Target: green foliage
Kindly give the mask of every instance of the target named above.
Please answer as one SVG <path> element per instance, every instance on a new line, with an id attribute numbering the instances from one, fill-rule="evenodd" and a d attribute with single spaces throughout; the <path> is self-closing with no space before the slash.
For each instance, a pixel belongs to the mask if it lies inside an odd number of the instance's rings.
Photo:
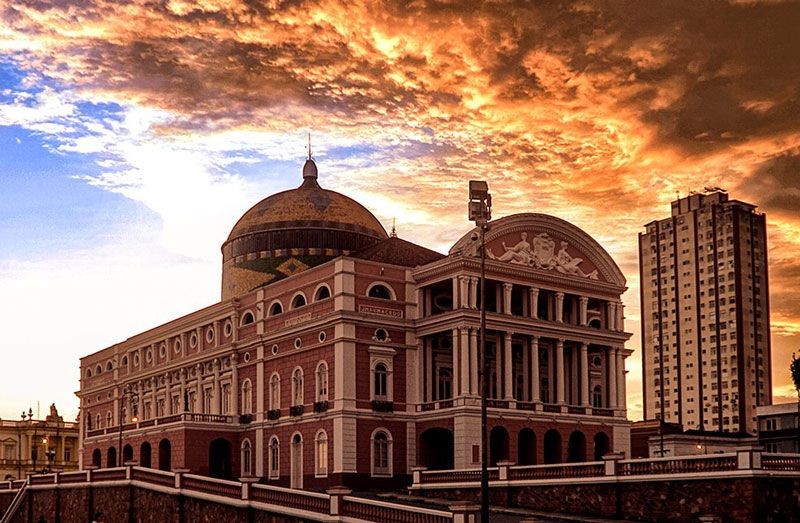
<path id="1" fill-rule="evenodd" d="M 792 361 L 790 365 L 790 370 L 795 388 L 798 390 L 798 394 L 800 394 L 800 358 L 797 358 L 794 353 L 792 356 Z"/>

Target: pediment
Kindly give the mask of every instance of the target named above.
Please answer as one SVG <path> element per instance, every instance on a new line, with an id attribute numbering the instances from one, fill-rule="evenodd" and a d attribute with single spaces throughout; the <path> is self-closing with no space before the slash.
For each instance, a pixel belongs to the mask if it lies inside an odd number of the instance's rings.
<path id="1" fill-rule="evenodd" d="M 486 248 L 487 258 L 502 263 L 553 272 L 568 278 L 584 279 L 610 283 L 623 287 L 627 285 L 624 276 L 609 254 L 590 236 L 578 227 L 564 220 L 548 215 L 532 213 L 524 213 L 501 218 L 491 223 L 486 234 Z M 478 242 L 471 239 L 475 229 L 459 240 L 450 251 L 450 255 L 459 252 L 465 256 L 478 256 Z"/>

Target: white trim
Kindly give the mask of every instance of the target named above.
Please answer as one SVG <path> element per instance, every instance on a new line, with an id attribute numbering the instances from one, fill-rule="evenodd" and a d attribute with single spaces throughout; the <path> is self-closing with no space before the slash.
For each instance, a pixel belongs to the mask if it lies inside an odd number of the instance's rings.
<path id="1" fill-rule="evenodd" d="M 245 378 L 242 382 L 240 389 L 241 398 L 240 407 L 242 414 L 253 414 L 252 393 L 253 389 L 252 382 L 249 378 Z M 246 385 L 249 385 L 249 389 L 246 394 L 245 389 Z"/>
<path id="2" fill-rule="evenodd" d="M 295 431 L 290 438 L 290 488 L 295 489 L 302 489 L 303 487 L 304 464 L 303 457 L 303 447 L 304 443 L 302 434 L 298 431 Z M 299 436 L 299 442 L 295 444 L 295 438 Z"/>
<path id="3" fill-rule="evenodd" d="M 254 312 L 250 309 L 245 309 L 242 313 L 239 321 L 239 325 L 240 327 L 252 324 L 256 322 L 256 316 Z M 248 313 L 252 316 L 252 321 L 246 324 L 244 320 Z"/>
<path id="4" fill-rule="evenodd" d="M 282 303 L 279 299 L 276 299 L 272 300 L 267 308 L 267 315 L 268 317 L 272 317 L 276 316 L 285 312 L 285 310 Z M 273 314 L 272 311 L 275 304 L 279 305 L 282 311 L 276 314 Z"/>
<path id="5" fill-rule="evenodd" d="M 301 366 L 297 366 L 292 370 L 291 377 L 291 393 L 292 391 L 290 406 L 304 405 L 304 388 L 305 384 L 304 375 L 304 371 Z M 298 389 L 298 384 L 296 378 L 297 371 L 300 372 L 299 392 Z"/>
<path id="6" fill-rule="evenodd" d="M 370 292 L 374 287 L 379 285 L 385 287 L 389 292 L 391 297 L 389 301 L 396 301 L 397 299 L 396 294 L 392 285 L 384 281 L 374 281 L 366 288 L 365 296 L 370 297 Z"/>
<path id="7" fill-rule="evenodd" d="M 298 290 L 292 297 L 289 304 L 289 310 L 296 310 L 303 307 L 308 306 L 309 302 L 304 292 Z M 294 301 L 301 296 L 302 296 L 304 304 L 300 306 L 295 306 Z"/>
<path id="8" fill-rule="evenodd" d="M 241 477 L 246 477 L 252 475 L 253 469 L 253 446 L 248 438 L 244 438 L 240 446 L 240 467 Z M 245 460 L 245 445 L 247 445 L 249 456 Z"/>
<path id="9" fill-rule="evenodd" d="M 326 360 L 320 360 L 315 369 L 315 401 L 319 402 L 322 401 L 327 401 L 330 396 L 330 389 L 329 391 L 330 381 L 329 368 Z M 324 398 L 320 391 L 320 368 L 324 366 L 325 378 L 325 391 Z"/>
<path id="10" fill-rule="evenodd" d="M 314 442 L 314 463 L 315 477 L 328 477 L 329 447 L 329 441 L 327 433 L 324 429 L 319 429 L 315 435 Z M 322 454 L 320 450 L 321 437 L 323 437 L 325 442 L 324 463 L 324 469 L 320 466 L 321 460 L 320 458 Z"/>
<path id="11" fill-rule="evenodd" d="M 280 479 L 280 440 L 276 434 L 270 437 L 268 445 L 268 469 L 267 473 L 268 479 Z M 272 453 L 273 441 L 276 445 L 276 452 L 274 458 Z"/>
<path id="12" fill-rule="evenodd" d="M 281 383 L 280 374 L 276 371 L 271 374 L 267 387 L 268 386 L 269 410 L 273 410 L 280 409 L 280 397 Z M 273 391 L 273 381 L 276 376 L 277 378 L 277 390 Z"/>
<path id="13" fill-rule="evenodd" d="M 329 299 L 333 297 L 333 293 L 331 287 L 326 283 L 320 283 L 315 289 L 312 295 L 313 298 L 313 302 L 316 302 Z M 326 298 L 318 299 L 317 296 L 321 288 L 327 288 L 330 297 Z"/>
<path id="14" fill-rule="evenodd" d="M 387 429 L 383 427 L 379 427 L 374 430 L 370 436 L 370 473 L 371 477 L 393 477 L 393 438 L 391 432 Z M 387 471 L 376 472 L 375 461 L 375 436 L 379 433 L 384 433 L 387 438 Z"/>

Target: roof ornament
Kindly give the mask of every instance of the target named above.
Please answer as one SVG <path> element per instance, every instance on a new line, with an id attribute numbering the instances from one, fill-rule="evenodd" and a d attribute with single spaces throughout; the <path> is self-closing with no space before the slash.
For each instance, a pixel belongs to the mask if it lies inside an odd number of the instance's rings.
<path id="1" fill-rule="evenodd" d="M 395 238 L 397 237 L 396 226 L 396 218 L 393 218 L 393 222 L 392 227 L 390 234 L 390 237 Z"/>
<path id="2" fill-rule="evenodd" d="M 308 156 L 306 161 L 303 167 L 303 174 L 304 184 L 305 186 L 307 181 L 311 186 L 317 186 L 317 182 L 318 172 L 317 167 L 315 163 L 312 158 L 311 136 L 309 131 L 308 136 L 308 147 L 307 145 Z"/>

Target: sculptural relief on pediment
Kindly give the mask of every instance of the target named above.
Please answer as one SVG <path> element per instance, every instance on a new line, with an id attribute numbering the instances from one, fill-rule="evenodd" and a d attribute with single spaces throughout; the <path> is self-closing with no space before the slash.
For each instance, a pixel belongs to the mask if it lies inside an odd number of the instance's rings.
<path id="1" fill-rule="evenodd" d="M 541 233 L 536 235 L 528 242 L 528 232 L 521 232 L 517 244 L 509 245 L 504 241 L 512 236 L 506 234 L 505 239 L 494 242 L 487 246 L 486 251 L 487 258 L 518 265 L 522 265 L 544 270 L 553 270 L 563 274 L 577 276 L 593 280 L 598 280 L 598 270 L 582 258 L 570 254 L 568 241 L 560 241 L 558 250 L 556 250 L 556 240 L 547 233 Z M 502 254 L 495 254 L 494 249 L 499 251 L 498 247 L 502 248 Z"/>

